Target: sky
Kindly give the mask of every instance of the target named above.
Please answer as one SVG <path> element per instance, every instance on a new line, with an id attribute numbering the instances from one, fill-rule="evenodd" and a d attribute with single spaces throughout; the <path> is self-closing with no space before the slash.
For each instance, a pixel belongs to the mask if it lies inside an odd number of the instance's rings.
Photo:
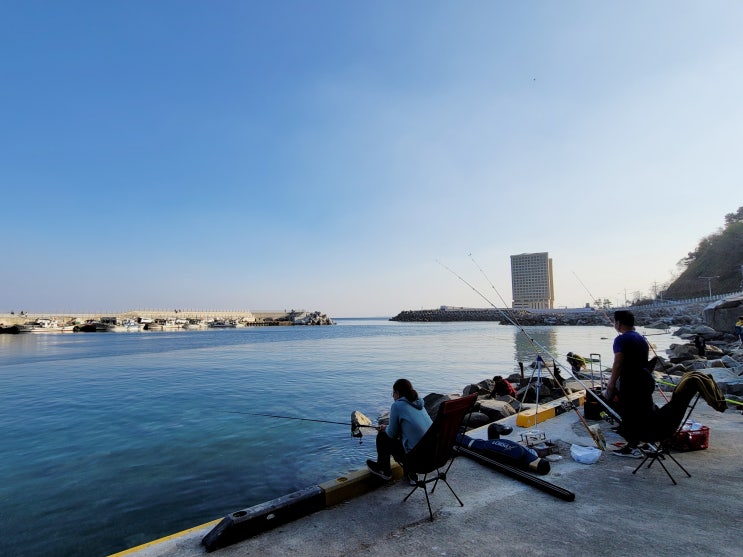
<path id="1" fill-rule="evenodd" d="M 0 312 L 121 312 L 134 309 L 253 310 L 305 309 L 339 317 L 392 316 L 403 310 L 452 306 L 482 307 L 511 305 L 510 254 L 548 252 L 553 261 L 556 307 L 578 307 L 604 297 L 616 305 L 638 293 L 648 296 L 679 273 L 677 262 L 724 225 L 724 216 L 743 205 L 741 178 L 743 114 L 743 5 L 735 1 L 521 2 L 351 1 L 65 1 L 6 0 L 0 6 L 0 201 L 3 238 L 0 268 Z"/>

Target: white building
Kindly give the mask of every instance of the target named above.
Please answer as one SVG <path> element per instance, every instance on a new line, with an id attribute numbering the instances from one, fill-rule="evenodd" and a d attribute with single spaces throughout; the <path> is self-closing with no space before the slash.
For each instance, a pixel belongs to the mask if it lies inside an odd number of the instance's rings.
<path id="1" fill-rule="evenodd" d="M 553 309 L 554 301 L 554 292 L 552 262 L 546 251 L 538 253 L 527 253 L 511 256 L 512 304 L 513 309 Z"/>

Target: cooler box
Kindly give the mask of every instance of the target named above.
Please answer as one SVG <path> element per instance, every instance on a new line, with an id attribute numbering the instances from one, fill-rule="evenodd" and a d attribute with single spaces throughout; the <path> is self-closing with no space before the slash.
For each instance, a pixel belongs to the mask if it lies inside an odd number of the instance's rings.
<path id="1" fill-rule="evenodd" d="M 709 444 L 709 427 L 703 426 L 692 429 L 687 422 L 680 431 L 678 431 L 672 436 L 671 445 L 674 449 L 681 451 L 689 451 L 707 449 Z"/>

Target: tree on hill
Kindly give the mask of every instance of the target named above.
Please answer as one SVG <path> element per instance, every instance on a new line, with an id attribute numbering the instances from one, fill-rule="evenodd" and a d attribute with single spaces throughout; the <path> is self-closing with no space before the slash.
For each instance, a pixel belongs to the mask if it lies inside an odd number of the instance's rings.
<path id="1" fill-rule="evenodd" d="M 685 270 L 668 287 L 662 294 L 663 299 L 689 298 L 707 296 L 712 289 L 712 294 L 729 293 L 743 290 L 743 206 L 735 212 L 725 215 L 725 226 L 717 232 L 702 239 L 694 251 L 690 252 L 678 263 Z"/>

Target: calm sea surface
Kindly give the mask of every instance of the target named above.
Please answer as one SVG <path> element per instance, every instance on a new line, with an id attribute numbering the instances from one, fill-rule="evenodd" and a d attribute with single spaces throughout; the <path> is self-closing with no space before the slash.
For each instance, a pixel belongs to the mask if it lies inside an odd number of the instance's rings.
<path id="1" fill-rule="evenodd" d="M 264 413 L 346 422 L 355 409 L 374 419 L 391 404 L 391 385 L 398 377 L 409 377 L 421 394 L 460 392 L 464 385 L 516 371 L 518 359 L 530 364 L 535 358 L 535 346 L 518 328 L 490 323 L 409 324 L 379 320 L 346 319 L 331 327 L 273 327 L 173 332 L 0 335 L 0 555 L 29 556 L 104 556 L 216 519 L 237 510 L 358 470 L 375 453 L 373 438 L 353 439 L 347 426 L 246 415 L 238 412 Z M 526 327 L 529 336 L 563 364 L 567 351 L 601 354 L 604 366 L 611 365 L 614 330 L 608 327 Z M 670 334 L 643 330 L 661 351 L 674 341 Z"/>

